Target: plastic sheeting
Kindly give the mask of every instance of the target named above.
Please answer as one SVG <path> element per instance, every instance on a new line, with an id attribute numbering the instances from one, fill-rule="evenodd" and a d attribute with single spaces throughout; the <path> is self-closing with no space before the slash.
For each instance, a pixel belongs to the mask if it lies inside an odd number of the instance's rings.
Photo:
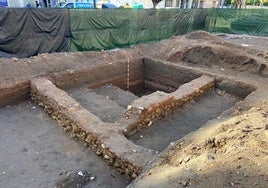
<path id="1" fill-rule="evenodd" d="M 228 33 L 237 34 L 246 34 L 260 36 L 268 36 L 268 10 L 262 9 L 210 9 L 209 12 L 206 22 L 206 26 L 205 30 L 212 32 Z"/>
<path id="2" fill-rule="evenodd" d="M 121 46 L 128 45 L 131 38 L 133 38 L 136 36 L 132 36 L 132 32 L 134 32 L 131 28 L 132 22 L 135 22 L 135 20 L 131 18 L 129 14 L 123 14 L 124 11 L 118 10 L 115 11 L 111 10 L 70 10 L 71 30 L 72 34 L 71 45 L 71 50 L 74 51 L 95 50 L 99 50 L 109 48 L 116 46 L 120 47 Z"/>
<path id="3" fill-rule="evenodd" d="M 120 10 L 84 11 L 71 10 L 70 14 L 71 20 L 72 44 L 71 51 L 95 50 L 108 49 L 135 44 L 142 42 L 146 42 L 160 40 L 164 38 L 167 38 L 173 35 L 173 25 L 176 17 L 175 16 L 177 11 L 145 10 L 122 9 Z"/>
<path id="4" fill-rule="evenodd" d="M 39 53 L 73 51 L 83 51 L 109 49 L 128 46 L 139 43 L 156 41 L 171 37 L 173 35 L 182 35 L 197 30 L 203 30 L 211 32 L 216 32 L 238 34 L 244 34 L 268 36 L 268 10 L 262 9 L 155 9 L 107 9 L 103 10 L 83 9 L 0 9 L 0 57 L 28 57 Z"/>
<path id="5" fill-rule="evenodd" d="M 180 10 L 176 9 L 172 10 L 145 10 L 123 9 L 118 9 L 116 10 L 96 10 L 92 11 L 70 10 L 72 38 L 71 50 L 74 51 L 95 50 L 108 49 L 145 42 L 155 41 L 168 38 L 175 34 L 184 34 L 193 31 L 197 29 L 201 29 L 205 27 L 205 21 L 208 10 Z"/>
<path id="6" fill-rule="evenodd" d="M 70 14 L 71 20 L 71 30 L 73 34 L 71 48 L 72 51 L 95 50 L 107 49 L 145 42 L 156 41 L 170 37 L 173 35 L 182 35 L 197 30 L 203 30 L 211 32 L 229 33 L 236 34 L 245 34 L 263 36 L 268 36 L 268 10 L 262 9 L 173 9 L 167 10 L 163 9 L 153 10 L 138 10 L 129 9 L 125 10 L 103 11 L 81 11 L 71 10 Z"/>
<path id="7" fill-rule="evenodd" d="M 182 35 L 196 30 L 200 30 L 205 29 L 205 25 L 207 14 L 208 16 L 209 9 L 182 9 L 176 13 L 176 19 L 174 23 L 174 30 L 173 34 L 178 35 Z"/>
<path id="8" fill-rule="evenodd" d="M 11 9 L 8 8 L 4 9 L 0 9 L 0 57 L 27 57 L 35 55 L 39 53 L 60 52 L 69 51 L 70 45 L 70 36 L 69 13 L 67 10 L 59 9 Z"/>

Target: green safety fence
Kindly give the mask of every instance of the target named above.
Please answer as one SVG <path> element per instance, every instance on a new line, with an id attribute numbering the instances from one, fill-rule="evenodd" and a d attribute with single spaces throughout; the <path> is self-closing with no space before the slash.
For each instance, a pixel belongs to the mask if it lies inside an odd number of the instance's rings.
<path id="1" fill-rule="evenodd" d="M 110 49 L 117 47 L 121 47 L 138 43 L 158 40 L 172 36 L 172 25 L 175 13 L 171 12 L 168 12 L 152 10 L 118 9 L 120 10 L 98 10 L 88 11 L 70 10 L 70 14 L 72 37 L 71 50 L 74 51 Z"/>
<path id="2" fill-rule="evenodd" d="M 174 35 L 184 34 L 199 29 L 204 29 L 208 9 L 190 9 L 180 10 L 176 9 L 172 10 L 164 10 L 124 9 L 119 9 L 115 10 L 90 10 L 92 11 L 84 10 L 70 10 L 70 23 L 72 35 L 71 42 L 71 51 L 99 50 L 127 46 L 134 44 L 145 42 L 156 41 L 168 38 Z"/>
<path id="3" fill-rule="evenodd" d="M 209 13 L 206 20 L 206 26 L 205 30 L 211 32 L 231 33 L 234 34 L 246 34 L 260 36 L 268 36 L 268 10 L 264 9 L 210 9 Z"/>
<path id="4" fill-rule="evenodd" d="M 209 11 L 208 10 L 210 9 L 182 9 L 176 12 L 176 19 L 174 23 L 173 24 L 173 35 L 181 35 L 197 30 L 201 30 L 205 28 L 206 17 L 207 17 Z"/>
<path id="5" fill-rule="evenodd" d="M 228 33 L 237 34 L 245 34 L 263 36 L 268 36 L 268 10 L 262 9 L 173 9 L 169 10 L 165 9 L 149 10 L 121 9 L 114 10 L 95 10 L 89 11 L 81 10 L 70 10 L 70 23 L 72 35 L 71 42 L 71 51 L 98 50 L 127 46 L 134 44 L 153 41 L 156 41 L 168 38 L 174 35 L 182 35 L 197 30 L 204 30 L 210 32 Z"/>
<path id="6" fill-rule="evenodd" d="M 71 42 L 71 51 L 80 51 L 95 50 L 110 49 L 118 47 L 122 47 L 144 42 L 157 41 L 168 38 L 174 35 L 184 34 L 199 29 L 204 29 L 206 17 L 208 13 L 208 9 L 195 9 L 180 10 L 176 9 L 170 10 L 161 9 L 157 10 L 153 9 L 126 9 L 104 10 L 82 10 L 70 10 L 70 22 L 72 35 Z"/>

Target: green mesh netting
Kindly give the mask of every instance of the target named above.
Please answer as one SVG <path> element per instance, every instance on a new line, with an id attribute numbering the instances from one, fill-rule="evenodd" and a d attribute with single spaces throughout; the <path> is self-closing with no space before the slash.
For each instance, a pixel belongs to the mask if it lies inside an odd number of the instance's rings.
<path id="1" fill-rule="evenodd" d="M 72 36 L 71 51 L 96 50 L 116 48 L 144 42 L 156 41 L 170 37 L 173 35 L 182 35 L 197 30 L 205 30 L 211 32 L 257 35 L 264 36 L 268 36 L 268 10 L 262 9 L 177 9 L 167 10 L 163 9 L 153 10 L 115 9 L 117 10 L 70 10 L 70 15 Z"/>
<path id="2" fill-rule="evenodd" d="M 207 9 L 191 10 L 145 10 L 123 9 L 119 9 L 117 10 L 94 10 L 90 11 L 86 10 L 70 10 L 70 14 L 72 37 L 71 50 L 74 51 L 95 50 L 108 49 L 119 47 L 126 46 L 143 42 L 157 41 L 163 39 L 171 37 L 173 35 L 184 34 L 199 29 L 204 29 L 206 16 L 208 11 Z"/>
<path id="3" fill-rule="evenodd" d="M 206 30 L 210 32 L 217 32 L 237 34 L 245 34 L 263 36 L 268 36 L 268 10 L 262 9 L 210 9 L 210 11 L 207 17 L 206 24 Z"/>

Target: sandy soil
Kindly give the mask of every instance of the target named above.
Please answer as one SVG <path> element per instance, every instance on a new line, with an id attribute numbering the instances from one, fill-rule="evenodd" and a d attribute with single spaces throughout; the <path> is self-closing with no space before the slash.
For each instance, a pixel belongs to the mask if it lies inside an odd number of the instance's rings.
<path id="1" fill-rule="evenodd" d="M 137 45 L 130 49 L 116 50 L 104 52 L 90 52 L 47 54 L 41 54 L 35 57 L 20 59 L 14 58 L 10 59 L 0 58 L 0 105 L 7 104 L 16 99 L 4 91 L 16 91 L 16 89 L 7 87 L 15 83 L 27 83 L 30 78 L 45 75 L 52 72 L 63 71 L 68 71 L 72 69 L 92 67 L 97 64 L 107 64 L 128 58 L 149 56 L 156 59 L 167 61 L 182 66 L 186 66 L 192 69 L 215 74 L 227 79 L 233 79 L 253 86 L 256 90 L 242 102 L 238 103 L 229 112 L 210 122 L 197 131 L 190 134 L 178 141 L 170 144 L 148 168 L 144 169 L 143 173 L 128 187 L 267 187 L 268 177 L 268 88 L 268 70 L 267 38 L 260 38 L 243 36 L 223 35 L 219 37 L 202 32 L 198 32 L 183 36 L 179 36 L 156 43 Z M 0 109 L 0 177 L 1 187 L 52 187 L 56 185 L 60 187 L 72 187 L 76 186 L 93 187 L 126 187 L 130 182 L 130 178 L 121 174 L 115 169 L 109 166 L 79 142 L 70 138 L 47 117 L 38 107 L 30 105 L 26 102 L 10 107 L 4 107 Z M 244 91 L 229 86 L 239 94 Z M 118 102 L 118 109 L 127 108 L 125 103 L 123 108 Z M 83 174 L 82 180 L 78 174 L 80 170 Z M 24 98 L 29 97 L 26 91 Z M 112 121 L 117 121 L 115 115 Z"/>

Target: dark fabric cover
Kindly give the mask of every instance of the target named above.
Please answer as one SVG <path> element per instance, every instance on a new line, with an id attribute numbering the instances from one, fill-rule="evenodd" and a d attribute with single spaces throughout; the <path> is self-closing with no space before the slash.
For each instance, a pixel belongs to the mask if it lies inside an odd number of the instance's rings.
<path id="1" fill-rule="evenodd" d="M 31 9 L 23 8 L 0 9 L 0 57 L 27 57 L 35 55 L 39 53 L 60 52 L 65 51 L 69 51 L 70 45 L 70 33 L 69 14 L 68 10 L 62 9 L 52 9 L 46 8 L 42 9 L 38 8 L 29 8 Z"/>

